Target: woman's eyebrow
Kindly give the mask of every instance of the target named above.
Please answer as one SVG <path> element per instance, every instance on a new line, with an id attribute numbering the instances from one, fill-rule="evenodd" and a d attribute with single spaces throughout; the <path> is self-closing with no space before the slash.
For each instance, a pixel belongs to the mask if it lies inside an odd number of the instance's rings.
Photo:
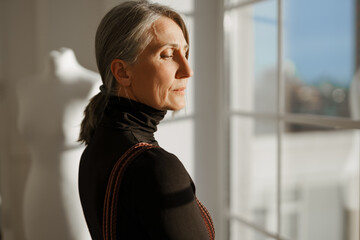
<path id="1" fill-rule="evenodd" d="M 162 48 L 167 46 L 173 48 L 180 49 L 180 48 L 179 44 L 175 43 L 164 43 L 166 44 L 162 44 L 161 47 Z M 187 45 L 183 45 L 185 46 L 183 47 L 185 51 L 187 51 L 189 47 L 188 48 L 188 44 L 185 44 Z"/>

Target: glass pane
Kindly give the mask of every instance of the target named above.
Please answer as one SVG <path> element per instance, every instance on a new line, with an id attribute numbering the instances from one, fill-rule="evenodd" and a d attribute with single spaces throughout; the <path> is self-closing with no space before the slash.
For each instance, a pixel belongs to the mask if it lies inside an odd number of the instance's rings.
<path id="1" fill-rule="evenodd" d="M 236 220 L 231 220 L 230 223 L 230 240 L 275 240 L 275 238 L 272 238 L 265 235 L 261 232 L 256 231 L 255 229 L 251 229 L 251 228 L 243 224 Z"/>
<path id="2" fill-rule="evenodd" d="M 359 190 L 360 130 L 343 130 L 327 129 L 327 131 L 318 131 L 291 133 L 284 133 L 282 140 L 282 190 L 281 209 L 282 235 L 290 239 L 305 239 L 309 240 L 316 239 L 339 240 L 359 240 Z"/>
<path id="3" fill-rule="evenodd" d="M 354 80 L 356 68 L 355 57 L 356 47 L 356 24 L 355 16 L 356 12 L 355 3 L 356 0 L 348 0 L 336 1 L 320 0 L 312 1 L 309 7 L 309 2 L 301 0 L 288 0 L 284 2 L 284 46 L 286 93 L 286 111 L 294 113 L 302 113 L 342 117 L 348 118 L 351 114 L 349 105 L 350 99 L 356 97 L 353 101 L 359 109 L 359 94 L 360 88 L 353 92 L 357 96 L 350 96 L 350 84 L 355 80 L 359 86 L 360 79 Z"/>
<path id="4" fill-rule="evenodd" d="M 150 0 L 150 2 L 153 2 L 161 4 L 166 5 L 176 10 L 176 11 L 181 13 L 184 14 L 184 13 L 189 14 L 193 13 L 194 9 L 194 0 L 173 0 L 169 1 L 157 0 Z"/>
<path id="5" fill-rule="evenodd" d="M 230 213 L 240 216 L 250 222 L 271 232 L 275 232 L 277 224 L 276 219 L 276 188 L 277 170 L 276 163 L 277 155 L 275 127 L 276 122 L 268 121 L 259 121 L 248 118 L 233 117 L 231 121 L 231 137 L 230 182 Z"/>
<path id="6" fill-rule="evenodd" d="M 172 153 L 176 155 L 184 165 L 187 170 L 193 179 L 195 179 L 194 170 L 194 119 L 191 118 L 177 121 L 165 121 L 165 120 L 158 125 L 158 130 L 155 134 L 155 138 L 156 138 L 160 146 Z M 177 136 L 172 138 L 168 136 Z M 171 139 L 171 141 L 168 140 Z"/>
<path id="7" fill-rule="evenodd" d="M 242 2 L 246 2 L 250 0 L 226 0 L 224 2 L 226 7 L 227 6 L 231 6 L 233 4 L 241 3 Z"/>
<path id="8" fill-rule="evenodd" d="M 250 5 L 226 12 L 224 18 L 225 40 L 225 71 L 230 81 L 230 100 L 232 110 L 246 110 L 268 112 L 276 112 L 277 82 L 277 4 L 275 0 L 271 0 Z"/>

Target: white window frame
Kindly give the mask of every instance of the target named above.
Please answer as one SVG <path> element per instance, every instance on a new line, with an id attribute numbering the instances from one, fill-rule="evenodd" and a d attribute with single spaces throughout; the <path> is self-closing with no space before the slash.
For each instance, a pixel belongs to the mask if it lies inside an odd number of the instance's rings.
<path id="1" fill-rule="evenodd" d="M 277 27 L 277 87 L 277 96 L 276 103 L 277 107 L 275 113 L 259 113 L 252 111 L 230 111 L 230 91 L 229 87 L 230 83 L 230 78 L 227 73 L 229 64 L 227 61 L 226 50 L 226 46 L 222 46 L 224 61 L 222 68 L 224 82 L 221 87 L 222 97 L 219 102 L 224 109 L 222 113 L 225 117 L 220 121 L 222 125 L 221 129 L 224 133 L 223 145 L 220 146 L 223 157 L 227 160 L 220 169 L 223 171 L 222 175 L 226 179 L 222 179 L 224 194 L 227 194 L 227 198 L 224 198 L 223 206 L 224 216 L 223 235 L 219 239 L 229 239 L 229 222 L 234 220 L 239 222 L 246 227 L 276 240 L 288 240 L 280 235 L 282 227 L 281 218 L 281 207 L 282 181 L 281 177 L 282 165 L 282 151 L 283 127 L 285 123 L 308 124 L 324 127 L 347 129 L 360 129 L 360 121 L 338 117 L 323 116 L 302 114 L 285 113 L 285 91 L 284 87 L 285 81 L 284 77 L 283 46 L 283 4 L 284 0 L 277 0 L 277 16 L 278 20 Z M 272 120 L 277 122 L 276 138 L 277 150 L 277 177 L 276 181 L 277 201 L 276 205 L 277 215 L 277 235 L 256 225 L 244 218 L 231 212 L 229 200 L 230 193 L 229 188 L 230 181 L 228 177 L 230 174 L 230 120 L 233 117 L 239 117 L 247 119 L 260 120 Z M 227 11 L 238 9 L 261 2 L 265 2 L 269 0 L 254 0 L 240 1 L 234 4 L 226 4 L 226 0 L 222 0 L 223 4 L 222 13 L 219 15 L 223 17 Z M 226 42 L 223 38 L 220 42 Z"/>

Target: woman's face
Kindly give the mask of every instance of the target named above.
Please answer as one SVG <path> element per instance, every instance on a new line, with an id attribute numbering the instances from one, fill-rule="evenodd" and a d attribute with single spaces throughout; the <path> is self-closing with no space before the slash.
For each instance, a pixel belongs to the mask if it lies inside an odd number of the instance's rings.
<path id="1" fill-rule="evenodd" d="M 185 105 L 185 92 L 188 79 L 193 73 L 185 56 L 188 49 L 188 45 L 180 28 L 174 21 L 166 17 L 160 17 L 153 25 L 149 33 L 154 35 L 150 43 L 138 57 L 137 61 L 132 65 L 128 66 L 127 70 L 131 83 L 127 89 L 129 97 L 135 100 L 160 110 L 181 110 Z"/>

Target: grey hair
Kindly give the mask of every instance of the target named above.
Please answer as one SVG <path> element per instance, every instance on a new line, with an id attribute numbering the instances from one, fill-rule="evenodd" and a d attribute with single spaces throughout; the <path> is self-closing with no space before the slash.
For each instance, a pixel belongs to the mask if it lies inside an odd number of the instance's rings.
<path id="1" fill-rule="evenodd" d="M 81 124 L 81 128 L 79 140 L 87 145 L 90 141 L 94 132 L 102 117 L 110 95 L 117 95 L 118 89 L 117 83 L 111 71 L 111 64 L 114 59 L 120 59 L 130 64 L 136 64 L 137 57 L 146 47 L 151 41 L 153 37 L 149 30 L 155 21 L 162 16 L 168 17 L 178 24 L 182 31 L 187 44 L 189 45 L 189 40 L 187 28 L 182 18 L 179 14 L 169 7 L 154 3 L 150 3 L 147 1 L 129 1 L 118 5 L 111 9 L 104 17 L 101 21 L 98 27 L 95 38 L 95 50 L 97 65 L 99 71 L 102 79 L 104 89 L 106 94 L 99 93 L 92 98 L 89 103 L 84 112 L 84 118 Z M 188 57 L 188 51 L 185 56 Z"/>

